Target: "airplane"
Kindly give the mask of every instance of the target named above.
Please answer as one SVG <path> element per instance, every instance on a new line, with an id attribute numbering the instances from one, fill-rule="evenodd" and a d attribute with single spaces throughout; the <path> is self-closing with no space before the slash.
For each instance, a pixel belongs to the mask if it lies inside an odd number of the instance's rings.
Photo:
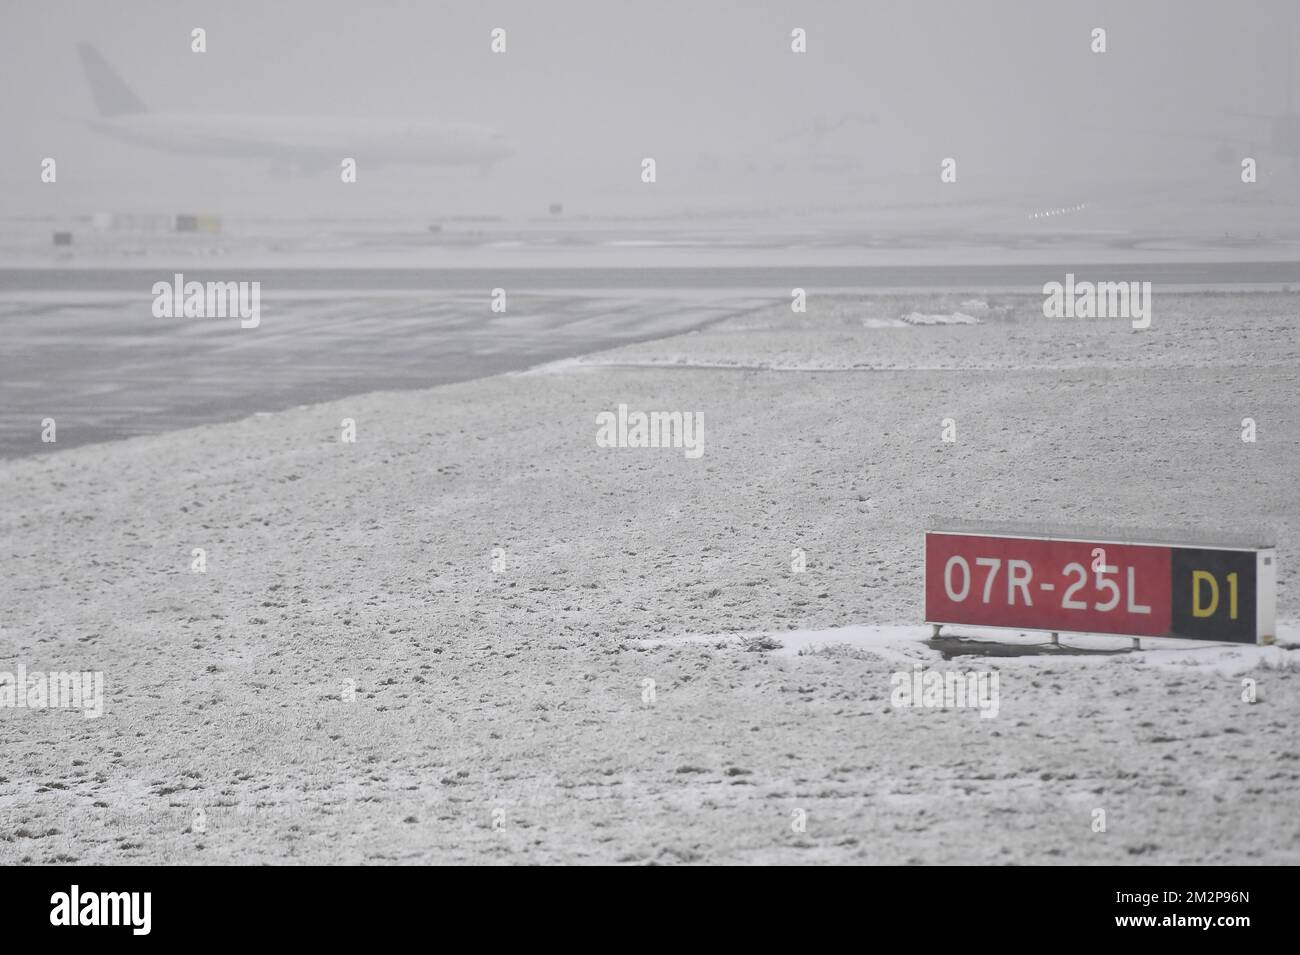
<path id="1" fill-rule="evenodd" d="M 284 117 L 269 115 L 230 115 L 151 112 L 92 44 L 82 43 L 76 48 L 98 113 L 88 124 L 99 133 L 126 143 L 182 154 L 270 160 L 272 173 L 313 173 L 337 168 L 344 158 L 355 158 L 359 164 L 427 164 L 488 167 L 514 153 L 513 144 L 498 130 L 478 124 L 390 118 Z"/>

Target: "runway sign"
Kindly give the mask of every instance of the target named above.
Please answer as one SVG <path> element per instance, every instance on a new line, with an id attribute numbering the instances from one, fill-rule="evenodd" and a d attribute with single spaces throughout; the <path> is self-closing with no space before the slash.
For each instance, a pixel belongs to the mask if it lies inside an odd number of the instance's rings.
<path id="1" fill-rule="evenodd" d="M 1243 643 L 1272 643 L 1275 632 L 1276 548 L 1266 544 L 1211 544 L 1212 539 L 1190 539 L 1186 545 L 1132 540 L 1121 534 L 1082 536 L 1071 532 L 995 531 L 982 530 L 927 530 L 925 547 L 926 621 L 932 624 L 956 624 L 1062 632 L 1117 634 L 1141 637 L 1165 637 Z"/>

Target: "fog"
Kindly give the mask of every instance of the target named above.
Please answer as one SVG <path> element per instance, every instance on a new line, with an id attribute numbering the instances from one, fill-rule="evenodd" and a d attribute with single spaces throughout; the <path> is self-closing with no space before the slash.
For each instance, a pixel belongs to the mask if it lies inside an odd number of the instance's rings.
<path id="1" fill-rule="evenodd" d="M 8 81 L 0 86 L 0 214 L 86 214 L 99 209 L 193 209 L 229 216 L 543 215 L 551 201 L 587 216 L 751 215 L 812 209 L 868 209 L 884 203 L 1039 197 L 1047 203 L 1175 190 L 1180 203 L 1236 185 L 1238 155 L 1259 155 L 1262 186 L 1290 190 L 1292 159 L 1270 154 L 1270 117 L 1287 110 L 1287 59 L 1295 44 L 1293 5 L 1286 2 L 975 2 L 839 3 L 667 2 L 639 5 L 588 2 L 456 3 L 29 3 L 6 0 L 0 54 Z M 403 118 L 483 122 L 507 134 L 518 151 L 493 169 L 373 165 L 361 151 L 357 186 L 341 190 L 337 169 L 313 176 L 276 176 L 260 161 L 173 155 L 106 139 L 83 124 L 95 111 L 74 48 L 79 41 L 93 42 L 152 112 Z M 958 160 L 959 181 L 944 187 L 937 172 L 945 156 Z M 40 183 L 40 161 L 58 158 L 58 188 Z M 640 161 L 649 155 L 658 163 L 654 188 L 640 182 Z M 807 30 L 807 53 L 791 53 L 791 29 Z M 490 52 L 490 30 L 507 30 L 506 53 Z M 190 30 L 207 30 L 207 52 L 191 52 Z M 1105 54 L 1089 49 L 1095 26 L 1107 30 Z"/>

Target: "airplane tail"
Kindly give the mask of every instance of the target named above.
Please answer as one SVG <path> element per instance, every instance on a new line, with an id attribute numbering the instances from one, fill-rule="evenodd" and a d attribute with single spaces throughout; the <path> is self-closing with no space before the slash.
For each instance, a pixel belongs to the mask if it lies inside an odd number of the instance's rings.
<path id="1" fill-rule="evenodd" d="M 144 113 L 148 111 L 143 102 L 135 95 L 94 46 L 86 43 L 80 43 L 77 48 L 83 69 L 92 94 L 97 112 L 103 116 L 114 116 Z"/>

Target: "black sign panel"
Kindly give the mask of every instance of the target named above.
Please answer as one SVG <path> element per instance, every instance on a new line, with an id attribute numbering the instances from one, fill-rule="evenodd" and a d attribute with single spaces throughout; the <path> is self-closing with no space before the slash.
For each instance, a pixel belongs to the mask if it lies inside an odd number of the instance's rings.
<path id="1" fill-rule="evenodd" d="M 1256 553 L 1248 551 L 1237 551 L 1173 548 L 1171 553 L 1172 603 L 1171 636 L 1230 642 L 1256 643 Z"/>

